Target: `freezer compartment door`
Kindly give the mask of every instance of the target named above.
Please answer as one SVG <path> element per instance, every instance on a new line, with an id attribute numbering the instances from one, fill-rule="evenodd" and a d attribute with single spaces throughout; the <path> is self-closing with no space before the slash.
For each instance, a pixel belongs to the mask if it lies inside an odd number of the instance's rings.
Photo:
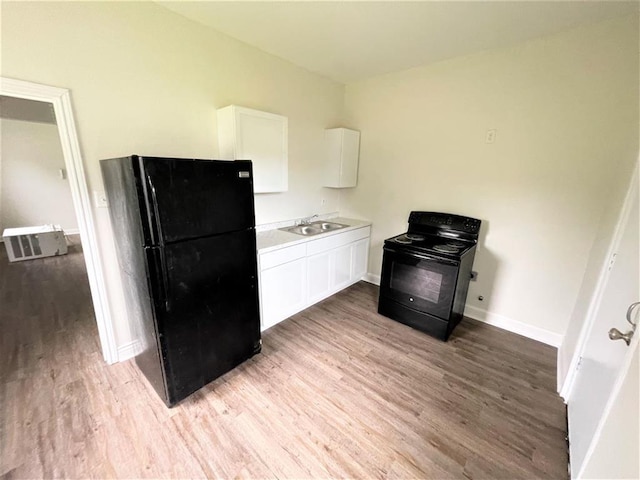
<path id="1" fill-rule="evenodd" d="M 255 234 L 252 229 L 243 231 L 170 244 L 161 249 L 162 264 L 154 293 L 158 325 L 170 404 L 175 403 L 252 356 L 260 350 L 260 324 L 258 304 Z"/>
<path id="2" fill-rule="evenodd" d="M 243 230 L 255 226 L 252 165 L 250 161 L 228 161 L 176 159 L 149 157 L 139 157 L 138 169 L 145 203 L 147 220 L 145 227 L 152 245 L 157 245 L 233 231 Z"/>

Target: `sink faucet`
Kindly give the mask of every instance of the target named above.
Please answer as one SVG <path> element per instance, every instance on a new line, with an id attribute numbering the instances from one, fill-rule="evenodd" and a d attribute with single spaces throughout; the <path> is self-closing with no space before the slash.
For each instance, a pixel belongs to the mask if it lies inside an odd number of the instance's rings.
<path id="1" fill-rule="evenodd" d="M 313 219 L 318 217 L 319 215 L 317 214 L 311 215 L 313 216 L 303 218 L 296 222 L 296 225 L 309 225 Z"/>

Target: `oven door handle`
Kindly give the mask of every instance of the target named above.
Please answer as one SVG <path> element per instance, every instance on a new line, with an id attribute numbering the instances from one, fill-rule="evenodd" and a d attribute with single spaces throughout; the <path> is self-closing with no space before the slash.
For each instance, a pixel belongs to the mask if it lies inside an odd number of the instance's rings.
<path id="1" fill-rule="evenodd" d="M 414 258 L 418 258 L 431 261 L 442 264 L 457 266 L 458 262 L 451 260 L 440 258 L 418 253 L 411 251 L 401 251 L 385 246 L 383 249 L 390 252 L 395 254 Z"/>

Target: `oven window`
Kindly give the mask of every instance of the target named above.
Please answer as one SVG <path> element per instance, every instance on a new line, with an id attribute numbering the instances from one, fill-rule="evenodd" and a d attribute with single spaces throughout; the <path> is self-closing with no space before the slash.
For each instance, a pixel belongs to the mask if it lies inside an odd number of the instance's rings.
<path id="1" fill-rule="evenodd" d="M 390 288 L 407 294 L 416 296 L 434 303 L 438 303 L 443 280 L 442 274 L 416 267 L 394 262 L 391 273 L 390 284 Z"/>

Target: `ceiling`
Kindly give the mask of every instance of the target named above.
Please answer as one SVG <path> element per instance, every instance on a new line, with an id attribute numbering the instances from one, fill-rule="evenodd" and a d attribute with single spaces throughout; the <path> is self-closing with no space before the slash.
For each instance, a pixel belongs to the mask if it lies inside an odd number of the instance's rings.
<path id="1" fill-rule="evenodd" d="M 484 50 L 503 47 L 597 21 L 638 12 L 639 2 L 591 1 L 473 1 L 469 2 L 449 1 L 297 1 L 283 2 L 261 1 L 158 1 L 161 5 L 185 17 L 213 28 L 239 40 L 338 82 L 348 83 L 391 72 L 398 71 Z"/>

